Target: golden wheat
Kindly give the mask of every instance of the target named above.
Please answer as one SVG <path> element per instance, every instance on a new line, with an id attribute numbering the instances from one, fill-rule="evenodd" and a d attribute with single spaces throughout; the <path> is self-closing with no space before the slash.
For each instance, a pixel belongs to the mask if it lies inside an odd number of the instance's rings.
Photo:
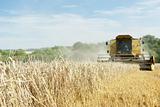
<path id="1" fill-rule="evenodd" d="M 24 63 L 20 62 L 16 62 L 15 66 L 1 64 L 0 69 L 0 106 L 3 107 L 112 107 L 130 107 L 136 106 L 160 107 L 160 67 L 158 64 L 155 71 L 149 72 L 139 71 L 137 65 L 133 64 L 109 63 L 74 62 L 68 61 L 54 61 L 50 63 L 42 62 L 30 62 Z"/>

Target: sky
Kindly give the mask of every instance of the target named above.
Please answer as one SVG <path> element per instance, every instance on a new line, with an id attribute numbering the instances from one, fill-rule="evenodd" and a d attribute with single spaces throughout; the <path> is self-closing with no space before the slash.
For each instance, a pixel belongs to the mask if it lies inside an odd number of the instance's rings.
<path id="1" fill-rule="evenodd" d="M 76 42 L 79 41 L 87 43 L 94 43 L 103 42 L 114 38 L 120 34 L 129 34 L 135 37 L 141 37 L 145 35 L 150 34 L 160 37 L 160 0 L 0 0 L 0 49 L 22 49 L 33 48 L 50 47 L 62 45 L 62 46 L 71 45 Z"/>

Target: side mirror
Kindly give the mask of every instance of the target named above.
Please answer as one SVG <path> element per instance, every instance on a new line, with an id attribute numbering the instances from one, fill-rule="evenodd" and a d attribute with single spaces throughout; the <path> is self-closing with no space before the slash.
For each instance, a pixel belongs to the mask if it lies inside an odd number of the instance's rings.
<path id="1" fill-rule="evenodd" d="M 109 50 L 107 50 L 107 53 L 109 53 Z"/>
<path id="2" fill-rule="evenodd" d="M 108 42 L 106 42 L 106 45 L 108 45 Z"/>
<path id="3" fill-rule="evenodd" d="M 142 41 L 142 44 L 144 44 L 144 41 Z"/>

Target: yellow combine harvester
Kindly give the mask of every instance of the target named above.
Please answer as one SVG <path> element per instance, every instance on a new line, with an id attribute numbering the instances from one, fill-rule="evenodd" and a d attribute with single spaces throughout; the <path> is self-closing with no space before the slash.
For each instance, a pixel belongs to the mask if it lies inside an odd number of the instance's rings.
<path id="1" fill-rule="evenodd" d="M 144 48 L 143 50 L 142 46 L 144 43 L 141 39 L 135 38 L 131 37 L 133 36 L 127 35 L 119 35 L 115 38 L 117 39 L 110 40 L 109 42 L 106 42 L 107 50 L 107 55 L 102 55 L 98 56 L 98 57 L 97 61 L 100 62 L 112 61 L 115 62 L 123 62 L 138 63 L 140 67 L 140 70 L 152 70 L 154 69 L 154 65 L 155 61 L 153 56 L 145 55 L 144 52 Z"/>

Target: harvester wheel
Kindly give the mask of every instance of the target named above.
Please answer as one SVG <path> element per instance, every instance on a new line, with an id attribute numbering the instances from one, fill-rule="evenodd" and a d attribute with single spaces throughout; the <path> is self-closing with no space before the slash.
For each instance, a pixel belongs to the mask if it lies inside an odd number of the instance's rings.
<path id="1" fill-rule="evenodd" d="M 140 70 L 146 70 L 153 71 L 154 70 L 155 60 L 154 56 L 152 56 L 151 55 L 150 60 L 144 61 L 144 62 L 139 64 L 140 68 Z"/>
<path id="2" fill-rule="evenodd" d="M 146 70 L 153 71 L 154 69 L 154 64 L 150 64 L 142 63 L 143 64 L 139 64 L 140 68 L 140 70 Z"/>
<path id="3" fill-rule="evenodd" d="M 151 67 L 151 71 L 155 70 L 154 69 L 155 61 L 155 57 L 153 56 L 151 56 L 150 61 L 152 62 Z"/>
<path id="4" fill-rule="evenodd" d="M 154 64 L 151 64 L 151 71 L 155 70 L 154 69 Z"/>

